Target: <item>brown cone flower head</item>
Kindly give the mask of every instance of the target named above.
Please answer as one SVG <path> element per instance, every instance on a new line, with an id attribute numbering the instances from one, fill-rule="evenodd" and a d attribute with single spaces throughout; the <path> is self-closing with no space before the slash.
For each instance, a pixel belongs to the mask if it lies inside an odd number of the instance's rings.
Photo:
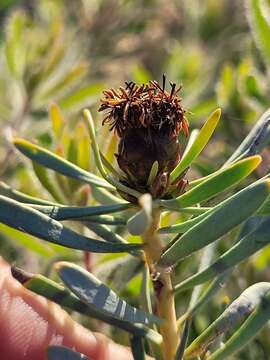
<path id="1" fill-rule="evenodd" d="M 169 184 L 169 175 L 176 166 L 180 160 L 180 148 L 178 140 L 180 130 L 188 137 L 188 122 L 184 115 L 184 111 L 181 105 L 181 98 L 177 95 L 182 87 L 176 88 L 176 84 L 170 83 L 171 88 L 169 92 L 165 90 L 165 76 L 163 76 L 163 83 L 162 87 L 155 81 L 151 81 L 145 85 L 138 85 L 133 82 L 126 82 L 126 87 L 120 87 L 118 90 L 112 89 L 104 91 L 104 97 L 101 101 L 100 111 L 108 110 L 102 124 L 108 123 L 111 130 L 115 131 L 120 139 L 118 147 L 117 161 L 120 168 L 125 174 L 127 178 L 120 180 L 130 187 L 142 192 L 150 192 L 153 197 L 170 197 L 172 193 L 179 192 L 183 189 L 183 179 L 178 180 L 177 184 Z M 149 176 L 154 163 L 158 164 L 158 169 L 153 179 L 149 183 Z"/>

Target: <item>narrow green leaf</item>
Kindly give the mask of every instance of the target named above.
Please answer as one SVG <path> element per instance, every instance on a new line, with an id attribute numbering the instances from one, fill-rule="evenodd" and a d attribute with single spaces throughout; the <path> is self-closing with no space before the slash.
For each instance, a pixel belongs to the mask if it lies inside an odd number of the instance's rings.
<path id="1" fill-rule="evenodd" d="M 90 358 L 80 353 L 74 351 L 66 347 L 62 346 L 53 345 L 48 347 L 47 352 L 48 360 L 91 360 Z"/>
<path id="2" fill-rule="evenodd" d="M 60 67 L 61 62 L 63 61 L 66 54 L 66 46 L 64 39 L 63 22 L 58 18 L 56 23 L 54 23 L 51 36 L 51 42 L 43 59 L 42 67 L 40 70 L 40 79 L 43 81 L 47 79 L 50 75 L 54 75 Z"/>
<path id="3" fill-rule="evenodd" d="M 93 216 L 80 220 L 81 219 L 77 219 L 78 221 L 82 221 L 85 223 L 94 223 L 108 225 L 126 225 L 127 221 L 127 218 L 124 216 L 119 216 L 103 215 L 99 215 L 97 216 Z"/>
<path id="4" fill-rule="evenodd" d="M 253 127 L 249 133 L 232 155 L 226 162 L 225 164 L 229 164 L 251 152 L 253 152 L 254 146 L 258 153 L 263 147 L 264 147 L 266 143 L 269 143 L 270 133 L 269 121 L 270 117 L 270 109 L 268 109 L 260 118 Z M 265 139 L 262 143 L 260 138 L 264 134 Z M 267 129 L 266 134 L 264 133 Z"/>
<path id="5" fill-rule="evenodd" d="M 258 307 L 249 317 L 244 323 L 232 336 L 225 344 L 222 348 L 218 350 L 208 357 L 209 360 L 222 360 L 231 358 L 232 355 L 240 350 L 250 342 L 266 324 L 270 318 L 270 291 L 268 291 L 267 294 L 263 295 Z"/>
<path id="6" fill-rule="evenodd" d="M 268 14 L 269 8 L 267 12 L 263 10 L 262 1 L 258 0 L 246 0 L 246 4 L 247 14 L 251 29 L 257 46 L 263 55 L 263 59 L 268 66 L 270 63 L 270 46 L 269 42 L 270 34 L 270 24 L 269 26 L 270 20 Z M 263 5 L 267 6 L 265 0 Z"/>
<path id="7" fill-rule="evenodd" d="M 0 182 L 0 194 L 18 201 L 20 202 L 32 204 L 49 205 L 54 206 L 58 206 L 58 204 L 42 199 L 31 196 L 21 192 L 13 189 L 3 182 Z"/>
<path id="8" fill-rule="evenodd" d="M 261 161 L 261 157 L 257 155 L 239 161 L 233 164 L 228 167 L 222 169 L 211 176 L 201 183 L 177 198 L 170 200 L 161 200 L 159 203 L 167 208 L 171 206 L 172 208 L 181 207 L 187 207 L 207 200 L 217 194 L 227 189 L 236 184 L 246 177 L 259 165 Z"/>
<path id="9" fill-rule="evenodd" d="M 186 170 L 191 163 L 201 152 L 204 148 L 208 142 L 214 131 L 218 123 L 221 113 L 221 109 L 216 109 L 209 117 L 203 126 L 198 135 L 196 139 L 191 146 L 188 152 L 185 153 L 180 162 L 170 175 L 171 182 L 174 182 L 181 174 L 185 170 Z"/>
<path id="10" fill-rule="evenodd" d="M 237 87 L 235 79 L 236 77 L 235 70 L 231 64 L 226 63 L 222 66 L 221 71 L 217 85 L 216 90 L 218 103 L 221 104 L 222 107 L 227 108 L 233 104 L 235 104 L 235 99 L 237 96 Z"/>
<path id="11" fill-rule="evenodd" d="M 270 198 L 269 196 L 266 200 L 258 210 L 257 213 L 257 215 L 261 215 L 262 216 L 266 215 L 270 215 Z"/>
<path id="12" fill-rule="evenodd" d="M 17 149 L 30 159 L 40 164 L 57 172 L 67 176 L 87 183 L 106 188 L 110 189 L 114 189 L 112 186 L 102 179 L 97 176 L 86 171 L 73 164 L 51 152 L 39 146 L 27 141 L 23 139 L 15 138 L 13 142 Z"/>
<path id="13" fill-rule="evenodd" d="M 152 199 L 150 194 L 144 194 L 138 200 L 140 205 L 142 209 L 129 219 L 127 223 L 127 228 L 131 235 L 140 235 L 147 230 L 151 223 L 152 217 Z"/>
<path id="14" fill-rule="evenodd" d="M 188 340 L 190 327 L 191 323 L 190 319 L 186 319 L 185 322 L 183 331 L 181 335 L 181 339 L 177 349 L 176 354 L 174 360 L 182 360 L 183 358 L 184 353 Z"/>
<path id="15" fill-rule="evenodd" d="M 112 290 L 102 283 L 90 273 L 78 266 L 74 264 L 66 262 L 58 262 L 55 266 L 60 277 L 69 289 L 85 303 L 93 305 L 99 310 L 114 317 L 133 323 L 140 323 L 145 324 L 156 323 L 160 323 L 161 321 L 158 317 L 148 314 L 141 310 L 131 306 L 117 296 Z"/>
<path id="16" fill-rule="evenodd" d="M 156 176 L 158 173 L 159 168 L 159 164 L 158 161 L 155 161 L 152 166 L 150 172 L 147 182 L 147 185 L 150 186 L 153 182 L 156 177 Z"/>
<path id="17" fill-rule="evenodd" d="M 77 126 L 75 130 L 76 134 L 77 148 L 77 157 L 76 162 L 79 166 L 85 170 L 88 170 L 90 166 L 91 152 L 91 148 L 90 139 L 85 125 L 84 122 L 80 122 Z"/>
<path id="18" fill-rule="evenodd" d="M 198 179 L 196 179 L 190 182 L 189 185 L 191 188 L 195 187 L 200 184 L 213 177 L 221 173 L 226 169 L 230 168 L 232 166 L 230 161 L 229 163 L 228 161 L 228 165 L 227 163 L 221 167 L 221 168 L 214 172 L 204 177 L 202 177 Z M 244 156 L 244 158 L 250 159 L 254 158 L 254 156 Z M 241 164 L 240 160 L 241 162 L 242 156 L 236 163 L 235 161 L 233 165 L 240 163 Z M 252 153 L 251 155 L 253 155 Z"/>
<path id="19" fill-rule="evenodd" d="M 205 282 L 217 276 L 222 274 L 229 269 L 237 265 L 242 261 L 246 259 L 261 249 L 269 244 L 270 240 L 269 232 L 270 224 L 270 219 L 268 216 L 266 219 L 262 219 L 255 229 L 243 237 L 232 247 L 222 255 L 214 263 L 203 270 L 190 277 L 174 287 L 175 292 L 179 292 L 189 288 Z"/>
<path id="20" fill-rule="evenodd" d="M 212 209 L 212 207 L 208 207 L 197 206 L 193 207 L 189 207 L 178 209 L 174 209 L 174 211 L 178 211 L 179 212 L 193 215 L 197 216 L 206 212 L 211 209 Z"/>
<path id="21" fill-rule="evenodd" d="M 105 322 L 111 325 L 115 326 L 132 334 L 140 336 L 144 336 L 149 340 L 160 345 L 161 341 L 161 336 L 157 333 L 146 327 L 138 324 L 134 324 L 121 320 L 115 318 L 97 310 L 95 307 L 90 304 L 87 305 L 63 286 L 50 279 L 49 279 L 42 275 L 36 275 L 28 273 L 14 266 L 11 269 L 12 275 L 28 289 L 62 306 L 79 313 Z"/>
<path id="22" fill-rule="evenodd" d="M 215 296 L 217 292 L 223 288 L 226 282 L 232 271 L 233 270 L 229 269 L 221 274 L 221 275 L 217 276 L 210 284 L 202 293 L 198 299 L 192 305 L 185 314 L 184 313 L 183 319 L 195 317 L 193 316 L 204 306 Z"/>
<path id="23" fill-rule="evenodd" d="M 141 256 L 139 257 L 134 257 L 127 255 L 111 259 L 103 259 L 103 261 L 97 264 L 95 268 L 95 273 L 98 278 L 104 283 L 111 287 L 117 292 L 119 293 L 127 289 L 127 286 L 131 280 L 141 272 L 144 266 L 144 261 Z M 148 309 L 143 308 L 144 311 Z"/>
<path id="24" fill-rule="evenodd" d="M 71 94 L 59 100 L 59 105 L 62 109 L 66 110 L 73 109 L 80 109 L 84 106 L 89 106 L 93 104 L 98 98 L 100 94 L 104 87 L 104 85 L 99 83 L 97 83 L 78 89 L 80 90 L 76 90 Z"/>
<path id="25" fill-rule="evenodd" d="M 131 207 L 132 205 L 126 202 L 121 204 L 106 205 L 94 206 L 84 206 L 80 207 L 74 206 L 56 206 L 30 205 L 32 207 L 47 215 L 53 219 L 61 221 L 62 220 L 73 220 L 82 218 L 83 220 L 94 215 L 99 215 L 113 213 L 125 210 Z"/>
<path id="26" fill-rule="evenodd" d="M 22 204 L 16 201 L 0 195 L 0 222 L 16 229 L 30 234 L 44 240 L 71 248 L 87 251 L 96 252 L 123 252 L 135 250 L 142 247 L 140 244 L 115 244 L 99 241 L 79 234 L 65 227 L 59 222 L 50 218 L 36 210 Z"/>
<path id="27" fill-rule="evenodd" d="M 60 192 L 59 188 L 57 188 L 55 183 L 53 181 L 49 174 L 47 169 L 43 166 L 37 163 L 33 162 L 33 167 L 35 174 L 39 180 L 41 184 L 56 201 L 60 203 L 64 203 L 65 202 Z"/>
<path id="28" fill-rule="evenodd" d="M 102 209 L 103 206 L 67 207 L 61 206 L 46 206 L 33 204 L 29 204 L 29 206 L 43 213 L 56 220 L 62 221 L 67 220 L 80 221 L 86 223 L 93 223 L 111 225 L 126 225 L 127 221 L 127 217 L 123 216 L 99 215 L 95 215 L 95 213 L 107 213 L 118 211 L 122 211 L 120 210 L 112 209 L 112 207 L 104 205 L 104 208 Z M 121 209 L 129 208 L 127 207 Z M 128 203 L 125 204 L 128 205 Z"/>
<path id="29" fill-rule="evenodd" d="M 199 133 L 199 129 L 194 129 L 190 134 L 188 140 L 188 142 L 184 150 L 184 152 L 182 156 L 182 157 L 186 155 L 186 154 L 190 149 L 194 142 L 198 136 Z"/>
<path id="30" fill-rule="evenodd" d="M 219 287 L 216 286 L 211 284 L 201 296 L 202 290 L 202 286 L 193 287 L 192 291 L 187 311 L 177 320 L 177 324 L 179 329 L 183 328 L 182 327 L 184 322 L 186 327 L 190 324 L 193 316 L 194 316 L 195 312 L 199 310 L 199 308 L 209 301 L 214 294 L 218 291 Z M 217 244 L 215 243 L 211 243 L 203 249 L 202 255 L 200 261 L 198 271 L 202 271 L 205 268 L 210 264 L 215 252 Z M 222 284 L 222 279 L 220 279 L 220 284 Z M 185 323 L 188 321 L 189 324 Z M 184 348 L 181 352 L 183 353 Z M 187 345 L 185 343 L 182 345 Z M 181 341 L 182 343 L 182 338 Z"/>
<path id="31" fill-rule="evenodd" d="M 145 360 L 145 352 L 144 347 L 143 338 L 138 336 L 132 336 L 131 338 L 130 336 L 131 349 L 134 360 Z"/>
<path id="32" fill-rule="evenodd" d="M 60 95 L 64 96 L 63 95 L 66 91 L 66 90 L 75 85 L 79 83 L 86 74 L 88 69 L 88 63 L 82 61 L 74 65 L 64 73 L 63 77 L 60 79 L 53 85 L 43 93 L 39 96 L 41 96 L 43 100 L 47 101 L 48 99 L 55 98 Z"/>
<path id="33" fill-rule="evenodd" d="M 42 243 L 39 239 L 30 235 L 29 235 L 0 223 L 0 233 L 5 234 L 3 235 L 7 236 L 18 244 L 39 255 L 48 258 L 50 258 L 55 255 L 55 251 L 47 244 Z"/>
<path id="34" fill-rule="evenodd" d="M 258 307 L 265 302 L 264 300 L 266 296 L 270 289 L 270 283 L 265 282 L 261 282 L 253 285 L 246 289 L 236 300 L 232 302 L 218 318 L 198 337 L 189 345 L 185 352 L 185 359 L 191 359 L 203 352 L 215 339 L 224 333 L 232 329 L 236 324 L 245 319 Z M 269 302 L 267 307 L 269 312 L 270 302 Z M 270 316 L 268 312 L 268 320 Z M 252 333 L 255 335 L 256 331 Z"/>
<path id="35" fill-rule="evenodd" d="M 201 221 L 210 214 L 210 212 L 214 211 L 216 208 L 215 206 L 208 211 L 201 214 L 196 217 L 193 218 L 181 223 L 165 227 L 160 228 L 159 231 L 160 234 L 177 233 L 184 233 L 190 229 L 194 226 Z"/>
<path id="36" fill-rule="evenodd" d="M 10 71 L 13 76 L 19 79 L 21 79 L 23 75 L 25 67 L 26 61 L 26 50 L 25 43 L 23 37 L 23 32 L 25 24 L 27 19 L 25 13 L 21 11 L 14 11 L 11 15 L 8 20 L 6 31 L 7 35 L 6 40 L 6 44 L 5 48 L 7 63 Z"/>
<path id="37" fill-rule="evenodd" d="M 245 220 L 257 210 L 265 200 L 269 193 L 270 189 L 270 183 L 269 179 L 264 181 L 260 181 L 253 184 L 227 199 L 214 211 L 207 217 L 193 227 L 172 244 L 169 244 L 158 263 L 158 265 L 166 267 L 174 265 L 182 259 L 209 244 L 215 241 L 220 237 L 228 232 Z"/>
<path id="38" fill-rule="evenodd" d="M 120 179 L 122 177 L 120 173 L 121 172 L 118 172 L 102 153 L 100 150 L 100 156 L 103 164 L 106 168 L 110 172 L 115 176 Z"/>
<path id="39" fill-rule="evenodd" d="M 52 128 L 54 137 L 57 141 L 60 140 L 61 135 L 63 128 L 65 124 L 65 120 L 58 105 L 56 103 L 52 103 L 49 107 L 49 111 L 50 117 L 52 124 Z"/>
<path id="40" fill-rule="evenodd" d="M 103 188 L 92 185 L 91 188 L 91 193 L 93 197 L 98 203 L 106 205 L 111 204 L 121 204 L 124 202 L 123 198 L 118 197 L 113 194 L 105 189 Z"/>
<path id="41" fill-rule="evenodd" d="M 91 222 L 84 221 L 85 226 L 95 233 L 97 235 L 106 241 L 114 243 L 127 243 L 127 241 L 118 234 L 111 230 L 108 226 L 94 223 L 89 223 Z"/>
<path id="42" fill-rule="evenodd" d="M 124 185 L 118 180 L 112 176 L 107 174 L 102 162 L 99 147 L 97 142 L 95 128 L 93 119 L 91 114 L 89 110 L 86 108 L 83 112 L 86 122 L 88 129 L 89 135 L 92 143 L 92 147 L 94 154 L 96 164 L 99 171 L 103 178 L 107 180 L 107 182 L 111 184 L 119 190 L 126 193 L 131 195 L 137 198 L 142 195 L 142 194 L 135 190 L 125 185 Z"/>

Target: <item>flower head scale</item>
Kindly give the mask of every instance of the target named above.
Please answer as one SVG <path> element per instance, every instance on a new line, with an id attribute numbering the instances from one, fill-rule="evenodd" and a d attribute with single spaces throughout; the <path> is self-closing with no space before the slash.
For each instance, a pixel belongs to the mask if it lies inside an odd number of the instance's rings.
<path id="1" fill-rule="evenodd" d="M 100 111 L 109 110 L 102 123 L 110 123 L 110 130 L 115 130 L 119 137 L 122 137 L 128 129 L 141 127 L 154 129 L 167 132 L 171 135 L 177 136 L 182 128 L 184 133 L 188 137 L 188 124 L 184 114 L 184 110 L 180 104 L 181 100 L 178 94 L 182 87 L 176 88 L 176 84 L 170 82 L 171 90 L 169 93 L 165 89 L 165 77 L 163 77 L 163 84 L 162 88 L 156 81 L 150 81 L 149 84 L 138 85 L 133 82 L 126 82 L 126 88 L 120 87 L 118 90 L 112 89 L 104 91 L 105 96 L 101 101 Z"/>
<path id="2" fill-rule="evenodd" d="M 110 130 L 114 130 L 120 138 L 117 157 L 118 164 L 122 171 L 126 174 L 126 178 L 121 180 L 129 186 L 143 192 L 150 192 L 153 197 L 166 197 L 170 196 L 170 191 L 176 192 L 181 188 L 183 191 L 183 184 L 178 183 L 173 185 L 169 184 L 169 175 L 176 166 L 180 160 L 180 148 L 178 140 L 178 134 L 182 130 L 185 136 L 188 136 L 188 122 L 184 115 L 185 112 L 181 105 L 181 99 L 178 94 L 182 87 L 177 88 L 175 83 L 170 83 L 171 91 L 165 91 L 166 80 L 164 75 L 162 87 L 155 81 L 150 81 L 148 84 L 138 85 L 133 82 L 126 82 L 125 88 L 121 86 L 118 90 L 112 89 L 104 91 L 104 97 L 101 101 L 101 105 L 99 111 L 107 111 L 102 124 L 109 123 Z M 149 176 L 154 163 L 158 163 L 158 168 L 155 175 L 149 184 Z"/>

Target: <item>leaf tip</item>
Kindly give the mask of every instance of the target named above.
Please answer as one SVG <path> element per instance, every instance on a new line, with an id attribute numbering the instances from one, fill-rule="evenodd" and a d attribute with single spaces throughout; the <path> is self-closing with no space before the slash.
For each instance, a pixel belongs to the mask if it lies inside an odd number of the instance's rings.
<path id="1" fill-rule="evenodd" d="M 270 179 L 267 179 L 264 181 L 267 189 L 268 194 L 270 191 Z"/>
<path id="2" fill-rule="evenodd" d="M 85 118 L 89 121 L 89 120 L 92 121 L 92 117 L 91 113 L 89 109 L 83 109 L 83 114 Z"/>
<path id="3" fill-rule="evenodd" d="M 53 265 L 54 269 L 58 272 L 62 270 L 62 268 L 68 265 L 69 263 L 65 261 L 61 261 L 57 262 Z"/>
<path id="4" fill-rule="evenodd" d="M 216 121 L 214 122 L 218 122 L 221 116 L 221 108 L 216 108 L 218 109 L 214 110 L 211 117 Z"/>
<path id="5" fill-rule="evenodd" d="M 252 163 L 253 164 L 255 168 L 262 162 L 262 157 L 259 155 L 255 155 L 250 158 L 253 160 Z"/>
<path id="6" fill-rule="evenodd" d="M 24 284 L 28 281 L 32 279 L 34 276 L 34 274 L 27 272 L 22 269 L 21 269 L 14 265 L 12 265 L 11 268 L 11 273 L 13 277 L 14 278 L 22 284 Z"/>

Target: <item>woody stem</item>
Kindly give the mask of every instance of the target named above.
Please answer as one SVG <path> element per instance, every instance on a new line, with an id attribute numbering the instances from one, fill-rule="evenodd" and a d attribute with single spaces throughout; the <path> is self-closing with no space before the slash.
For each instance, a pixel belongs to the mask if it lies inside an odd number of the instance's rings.
<path id="1" fill-rule="evenodd" d="M 173 360 L 176 352 L 179 340 L 179 333 L 177 327 L 174 298 L 171 277 L 170 273 L 165 271 L 158 274 L 154 266 L 159 259 L 162 253 L 163 247 L 162 241 L 158 235 L 157 231 L 159 227 L 160 219 L 160 209 L 154 209 L 152 222 L 150 227 L 143 233 L 142 238 L 145 244 L 145 254 L 146 262 L 149 268 L 155 293 L 157 313 L 164 320 L 160 327 L 160 332 L 163 338 L 162 349 L 164 360 Z"/>

